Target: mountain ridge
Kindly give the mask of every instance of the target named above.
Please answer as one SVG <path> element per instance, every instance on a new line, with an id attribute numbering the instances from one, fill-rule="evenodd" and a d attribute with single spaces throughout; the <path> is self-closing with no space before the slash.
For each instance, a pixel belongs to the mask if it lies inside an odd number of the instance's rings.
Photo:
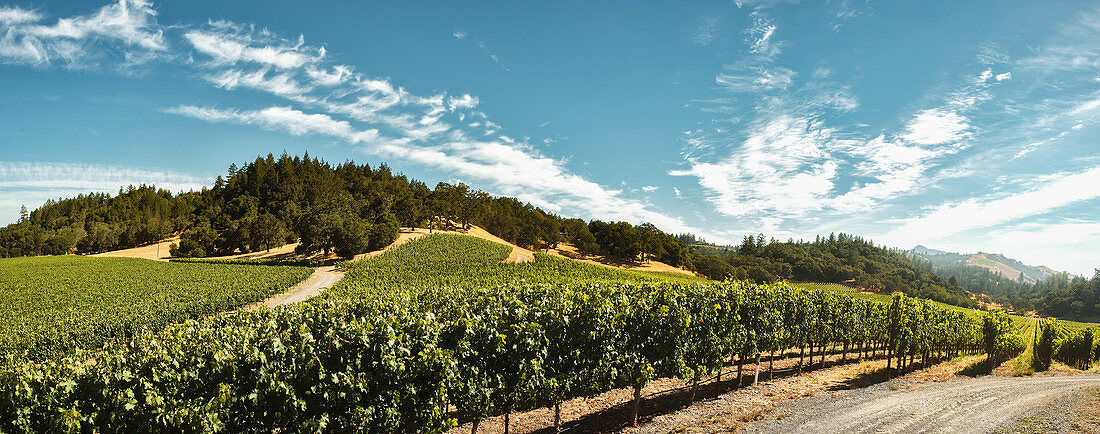
<path id="1" fill-rule="evenodd" d="M 934 267 L 973 266 L 984 268 L 999 273 L 1008 278 L 1019 281 L 1022 274 L 1024 282 L 1035 283 L 1062 272 L 1043 265 L 1034 266 L 1025 264 L 1018 260 L 1010 258 L 998 253 L 982 252 L 964 254 L 934 249 L 918 245 L 904 252 L 909 255 L 931 263 Z"/>

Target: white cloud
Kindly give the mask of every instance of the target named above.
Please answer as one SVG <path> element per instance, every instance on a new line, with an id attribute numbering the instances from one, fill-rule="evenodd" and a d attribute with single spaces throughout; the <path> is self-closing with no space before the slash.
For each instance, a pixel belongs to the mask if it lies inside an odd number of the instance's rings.
<path id="1" fill-rule="evenodd" d="M 228 90 L 232 90 L 238 87 L 242 87 L 270 92 L 279 96 L 291 96 L 300 95 L 308 92 L 310 88 L 297 81 L 292 75 L 285 73 L 272 73 L 267 69 L 262 69 L 251 72 L 231 69 L 208 75 L 205 78 L 219 87 Z M 322 76 L 320 80 L 326 80 L 329 78 Z"/>
<path id="2" fill-rule="evenodd" d="M 1093 111 L 1100 107 L 1100 98 L 1097 98 L 1086 101 L 1079 104 L 1070 111 L 1069 114 L 1074 116 L 1079 115 Z"/>
<path id="3" fill-rule="evenodd" d="M 779 54 L 782 45 L 771 40 L 777 28 L 774 24 L 761 14 L 753 13 L 753 24 L 746 31 L 748 37 L 747 41 L 749 44 L 749 53 L 760 55 L 766 58 L 772 58 Z"/>
<path id="4" fill-rule="evenodd" d="M 479 99 L 468 94 L 465 94 L 458 98 L 452 97 L 448 97 L 447 104 L 449 110 L 454 111 L 457 109 L 475 109 L 479 103 Z"/>
<path id="5" fill-rule="evenodd" d="M 1047 213 L 1068 205 L 1100 197 L 1100 190 L 1095 187 L 1100 184 L 1100 166 L 1083 172 L 1058 176 L 1028 191 L 999 198 L 973 198 L 958 202 L 940 205 L 925 215 L 902 220 L 900 226 L 885 235 L 884 240 L 900 245 L 912 244 L 931 237 L 946 238 L 969 230 L 994 227 L 1000 224 Z"/>
<path id="6" fill-rule="evenodd" d="M 997 74 L 994 78 L 998 81 L 1002 81 L 1007 80 L 1012 78 L 1012 76 L 1011 72 L 1004 72 L 1006 73 Z"/>
<path id="7" fill-rule="evenodd" d="M 797 216 L 821 208 L 823 199 L 833 191 L 838 162 L 830 157 L 826 149 L 832 145 L 834 131 L 825 127 L 818 121 L 808 118 L 781 116 L 752 128 L 749 136 L 730 156 L 713 163 L 692 160 L 690 169 L 669 171 L 670 176 L 697 176 L 700 184 L 713 194 L 707 199 L 724 215 L 743 216 L 755 213 L 767 213 L 789 216 Z"/>
<path id="8" fill-rule="evenodd" d="M 955 112 L 938 109 L 928 109 L 920 112 L 906 125 L 906 132 L 899 137 L 906 141 L 923 145 L 936 145 L 960 142 L 969 137 L 970 124 L 967 118 Z"/>
<path id="9" fill-rule="evenodd" d="M 12 7 L 0 7 L 0 23 L 8 25 L 36 22 L 43 19 L 42 15 L 35 11 Z"/>
<path id="10" fill-rule="evenodd" d="M 237 26 L 224 24 L 219 26 L 214 26 L 212 30 L 194 30 L 186 32 L 183 36 L 195 50 L 207 56 L 211 64 L 219 66 L 236 64 L 240 62 L 247 62 L 270 66 L 281 69 L 289 69 L 298 68 L 317 61 L 324 56 L 324 48 L 310 48 L 307 54 L 301 44 L 290 44 L 261 33 L 257 35 L 253 32 L 243 30 Z"/>
<path id="11" fill-rule="evenodd" d="M 3 26 L 0 41 L 0 59 L 6 62 L 41 66 L 57 63 L 70 68 L 83 68 L 91 66 L 105 58 L 116 56 L 119 66 L 130 66 L 155 58 L 155 54 L 168 49 L 163 30 L 156 21 L 156 12 L 148 1 L 141 0 L 120 0 L 116 3 L 105 6 L 92 14 L 61 18 L 51 25 L 41 23 L 46 18 L 37 12 L 13 7 L 0 8 L 0 22 Z M 94 45 L 100 42 L 120 44 L 110 50 L 99 49 Z"/>
<path id="12" fill-rule="evenodd" d="M 171 113 L 208 121 L 221 122 L 232 122 L 248 125 L 257 125 L 271 130 L 284 131 L 296 136 L 315 134 L 327 135 L 343 139 L 351 143 L 372 143 L 378 136 L 378 129 L 357 130 L 347 121 L 337 120 L 325 114 L 307 113 L 288 107 L 275 106 L 253 111 L 226 110 L 191 106 L 179 106 L 164 111 Z"/>
<path id="13" fill-rule="evenodd" d="M 659 187 L 650 185 L 649 185 L 641 187 L 641 189 L 645 192 L 653 192 L 657 190 L 658 190 Z"/>
<path id="14" fill-rule="evenodd" d="M 726 65 L 726 72 L 719 73 L 715 79 L 715 83 L 733 92 L 752 92 L 767 91 L 775 89 L 785 89 L 792 84 L 795 72 L 787 68 L 781 67 L 768 68 L 764 66 L 748 65 L 741 63 Z"/>
<path id="15" fill-rule="evenodd" d="M 466 38 L 467 34 L 467 32 L 459 29 L 460 30 L 455 30 L 452 34 L 452 36 L 456 39 L 461 40 Z"/>

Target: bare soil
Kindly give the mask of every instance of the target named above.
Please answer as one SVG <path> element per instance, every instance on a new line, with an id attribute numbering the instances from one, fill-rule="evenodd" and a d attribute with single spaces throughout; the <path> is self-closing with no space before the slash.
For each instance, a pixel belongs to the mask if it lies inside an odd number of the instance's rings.
<path id="1" fill-rule="evenodd" d="M 823 396 L 790 401 L 776 409 L 776 413 L 784 415 L 748 427 L 748 432 L 804 432 L 827 433 L 876 432 L 902 432 L 984 433 L 1012 427 L 1019 418 L 1041 416 L 1063 399 L 1084 389 L 1100 387 L 1100 375 L 1090 374 L 1022 377 L 1003 377 L 994 375 L 935 383 L 913 388 L 895 387 L 892 381 L 836 396 Z"/>
<path id="2" fill-rule="evenodd" d="M 335 268 L 335 266 L 315 267 L 314 272 L 311 276 L 280 294 L 276 294 L 261 302 L 250 305 L 245 308 L 249 310 L 258 308 L 261 306 L 271 308 L 282 305 L 300 302 L 317 295 L 325 289 L 329 288 L 344 277 L 344 272 Z"/>
<path id="3" fill-rule="evenodd" d="M 692 394 L 691 381 L 677 378 L 663 378 L 652 381 L 642 390 L 643 401 L 639 414 L 639 427 L 629 427 L 630 404 L 633 394 L 632 388 L 618 389 L 591 397 L 574 399 L 561 404 L 562 427 L 565 432 L 667 432 L 689 430 L 691 426 L 726 426 L 739 424 L 743 415 L 774 407 L 779 401 L 825 392 L 833 388 L 841 389 L 861 386 L 867 381 L 878 381 L 873 375 L 886 365 L 882 360 L 856 362 L 852 353 L 847 354 L 847 363 L 839 364 L 842 354 L 832 354 L 826 357 L 826 367 L 821 366 L 821 356 L 814 357 L 814 366 L 804 365 L 803 373 L 799 376 L 798 367 L 799 357 L 797 351 L 787 353 L 788 359 L 777 354 L 773 373 L 769 375 L 769 362 L 766 357 L 762 359 L 759 383 L 752 386 L 756 367 L 750 359 L 743 367 L 742 376 L 738 380 L 736 364 L 723 368 L 720 383 L 715 374 L 701 380 Z M 553 412 L 546 407 L 526 411 L 513 412 L 510 417 L 511 433 L 553 433 Z M 504 433 L 504 416 L 496 416 L 482 421 L 478 433 Z M 452 430 L 452 434 L 470 432 L 472 423 L 467 422 Z"/>

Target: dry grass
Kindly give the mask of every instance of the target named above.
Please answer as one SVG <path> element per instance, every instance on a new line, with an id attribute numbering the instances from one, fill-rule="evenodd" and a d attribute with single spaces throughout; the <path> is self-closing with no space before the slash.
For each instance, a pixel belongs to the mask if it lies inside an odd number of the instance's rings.
<path id="1" fill-rule="evenodd" d="M 171 244 L 179 242 L 179 237 L 177 236 L 157 243 L 139 247 L 106 252 L 89 255 L 96 257 L 123 257 L 165 261 L 169 258 Z"/>

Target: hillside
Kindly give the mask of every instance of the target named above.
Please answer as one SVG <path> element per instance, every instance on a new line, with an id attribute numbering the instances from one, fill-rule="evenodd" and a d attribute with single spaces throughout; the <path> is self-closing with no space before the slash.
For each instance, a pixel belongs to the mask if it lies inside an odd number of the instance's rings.
<path id="1" fill-rule="evenodd" d="M 842 233 L 819 237 L 812 241 L 804 241 L 767 239 L 764 235 L 747 236 L 736 249 L 703 244 L 693 244 L 689 246 L 699 257 L 693 261 L 697 271 L 715 280 L 729 278 L 759 282 L 787 281 L 840 283 L 883 294 L 898 292 L 955 305 L 974 308 L 979 307 L 967 291 L 932 272 L 931 268 L 914 262 L 911 257 L 857 236 Z"/>
<path id="2" fill-rule="evenodd" d="M 350 258 L 385 247 L 399 237 L 401 227 L 481 233 L 482 237 L 514 246 L 511 262 L 532 261 L 532 252 L 541 251 L 622 268 L 705 276 L 714 280 L 736 279 L 764 283 L 782 280 L 844 283 L 885 293 L 898 292 L 964 306 L 974 306 L 967 293 L 913 264 L 907 257 L 851 235 L 821 237 L 813 243 L 768 241 L 761 236 L 734 249 L 705 244 L 691 234 L 671 235 L 651 224 L 578 219 L 559 216 L 511 197 L 496 197 L 463 184 L 438 183 L 434 188 L 394 172 L 384 164 L 373 166 L 349 161 L 335 166 L 315 158 L 266 155 L 242 166 L 233 165 L 208 188 L 176 194 L 150 186 L 120 188 L 118 195 L 84 194 L 69 199 L 51 200 L 0 231 L 0 257 L 103 253 L 159 259 L 166 257 L 252 257 L 290 254 L 289 245 L 299 257 Z M 159 241 L 178 234 L 178 243 L 167 246 Z"/>
<path id="3" fill-rule="evenodd" d="M 962 254 L 932 249 L 919 245 L 905 253 L 931 263 L 934 268 L 942 268 L 958 266 L 974 266 L 984 268 L 1013 280 L 1029 283 L 1035 283 L 1046 279 L 1058 273 L 1058 272 L 1045 266 L 1033 266 L 1027 265 L 1015 259 L 1009 258 L 1001 254 L 981 252 L 972 254 Z"/>
<path id="4" fill-rule="evenodd" d="M 213 187 L 178 194 L 146 185 L 120 188 L 118 194 L 82 194 L 72 198 L 49 201 L 0 230 L 0 257 L 98 253 L 136 248 L 123 254 L 152 258 L 177 257 L 241 256 L 294 243 L 297 254 L 350 257 L 387 246 L 398 236 L 400 226 L 465 231 L 476 225 L 501 241 L 529 251 L 555 249 L 561 242 L 573 245 L 581 254 L 606 256 L 624 263 L 655 261 L 679 268 L 690 267 L 689 253 L 682 242 L 652 225 L 563 218 L 511 197 L 496 197 L 463 184 L 438 183 L 433 189 L 422 182 L 392 172 L 385 164 L 373 166 L 351 162 L 334 165 L 314 158 L 283 155 L 277 158 L 270 154 L 241 166 L 231 164 L 226 174 L 213 180 Z M 157 254 L 158 242 L 178 233 L 178 246 Z M 516 252 L 529 260 L 530 253 Z"/>

